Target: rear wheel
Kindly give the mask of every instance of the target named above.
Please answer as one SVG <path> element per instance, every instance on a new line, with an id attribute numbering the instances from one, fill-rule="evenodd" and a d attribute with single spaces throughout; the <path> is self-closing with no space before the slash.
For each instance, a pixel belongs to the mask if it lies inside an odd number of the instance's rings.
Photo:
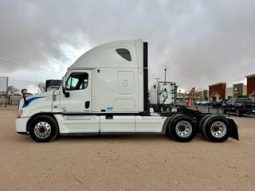
<path id="1" fill-rule="evenodd" d="M 169 124 L 168 128 L 169 136 L 180 142 L 186 142 L 191 141 L 194 137 L 196 133 L 195 131 L 195 127 L 193 121 L 190 117 L 180 114 L 179 115 L 177 114 L 171 121 Z"/>
<path id="2" fill-rule="evenodd" d="M 212 116 L 212 114 L 208 114 L 203 117 L 202 118 L 199 123 L 199 131 L 202 132 L 202 127 L 205 121 L 208 117 Z"/>
<path id="3" fill-rule="evenodd" d="M 169 119 L 168 126 L 166 133 L 171 139 L 175 139 L 173 134 L 172 133 L 169 129 L 172 125 L 172 123 L 173 119 L 174 119 L 182 115 L 183 114 L 176 114 L 172 115 Z"/>
<path id="4" fill-rule="evenodd" d="M 225 117 L 221 116 L 212 115 L 205 120 L 202 127 L 202 133 L 205 139 L 209 140 L 207 141 L 218 142 L 223 142 L 228 139 L 230 131 L 230 128 L 227 120 Z"/>
<path id="5" fill-rule="evenodd" d="M 49 116 L 43 115 L 45 116 L 40 116 L 36 117 L 30 122 L 29 127 L 29 133 L 32 139 L 36 141 L 37 142 L 48 142 L 53 140 L 56 139 L 59 133 L 57 122 L 56 123 L 55 119 L 50 116 Z"/>

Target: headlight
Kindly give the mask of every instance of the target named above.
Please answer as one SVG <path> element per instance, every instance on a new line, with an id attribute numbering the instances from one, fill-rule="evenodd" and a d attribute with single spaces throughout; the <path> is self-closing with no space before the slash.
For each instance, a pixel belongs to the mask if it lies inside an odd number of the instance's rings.
<path id="1" fill-rule="evenodd" d="M 19 118 L 22 116 L 23 110 L 24 109 L 21 109 L 17 111 L 17 113 L 16 117 Z"/>

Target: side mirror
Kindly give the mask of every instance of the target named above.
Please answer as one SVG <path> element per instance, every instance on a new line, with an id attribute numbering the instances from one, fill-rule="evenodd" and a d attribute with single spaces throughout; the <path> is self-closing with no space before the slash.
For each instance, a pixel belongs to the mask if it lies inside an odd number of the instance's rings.
<path id="1" fill-rule="evenodd" d="M 62 89 L 63 93 L 65 96 L 66 97 L 70 97 L 70 93 L 66 91 L 66 79 L 64 76 L 62 79 Z"/>
<path id="2" fill-rule="evenodd" d="M 66 89 L 66 80 L 65 75 L 62 79 L 62 88 L 65 89 Z"/>
<path id="3" fill-rule="evenodd" d="M 27 89 L 22 89 L 21 92 L 22 95 L 27 93 Z"/>
<path id="4" fill-rule="evenodd" d="M 26 97 L 27 91 L 27 89 L 22 89 L 21 92 L 22 96 L 24 100 L 24 103 L 27 103 Z"/>

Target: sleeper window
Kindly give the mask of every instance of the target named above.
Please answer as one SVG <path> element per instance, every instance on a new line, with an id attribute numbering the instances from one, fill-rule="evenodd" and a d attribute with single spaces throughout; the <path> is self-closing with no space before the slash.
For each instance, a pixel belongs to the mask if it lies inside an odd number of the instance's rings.
<path id="1" fill-rule="evenodd" d="M 128 49 L 122 48 L 118 48 L 120 49 L 116 49 L 116 51 L 120 56 L 126 60 L 131 61 L 131 55 Z"/>

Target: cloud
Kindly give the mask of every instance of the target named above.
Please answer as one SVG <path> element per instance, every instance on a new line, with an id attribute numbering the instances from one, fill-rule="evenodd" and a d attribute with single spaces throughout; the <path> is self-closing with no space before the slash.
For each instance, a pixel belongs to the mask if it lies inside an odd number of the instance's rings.
<path id="1" fill-rule="evenodd" d="M 221 0 L 211 1 L 207 0 L 179 1 L 167 1 L 169 0 L 153 1 L 140 0 L 134 1 L 127 0 L 91 1 L 76 0 L 70 1 L 65 0 L 23 1 L 8 1 L 0 0 L 0 75 L 9 76 L 14 80 L 21 80 L 36 83 L 51 78 L 61 78 L 67 68 L 85 51 L 99 44 L 109 41 L 124 39 L 142 38 L 149 42 L 149 70 L 150 85 L 156 76 L 163 78 L 163 69 L 167 67 L 167 78 L 183 87 L 190 88 L 194 86 L 207 88 L 209 84 L 225 81 L 230 85 L 234 82 L 242 80 L 246 75 L 255 73 L 254 61 L 255 57 L 253 51 L 255 47 L 255 13 L 253 9 L 255 2 L 251 0 L 239 1 Z M 14 82 L 20 87 L 26 85 L 19 82 Z"/>

